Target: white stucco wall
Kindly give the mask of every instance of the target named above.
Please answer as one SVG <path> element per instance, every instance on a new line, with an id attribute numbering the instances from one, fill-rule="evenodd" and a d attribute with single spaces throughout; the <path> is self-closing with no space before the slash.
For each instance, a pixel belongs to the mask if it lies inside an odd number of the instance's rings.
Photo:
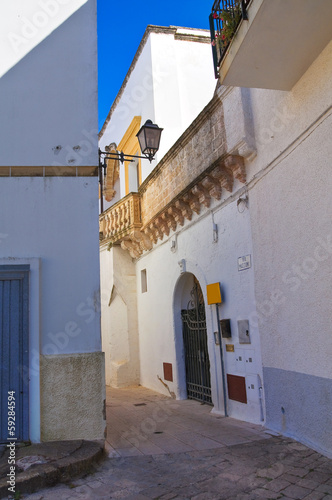
<path id="1" fill-rule="evenodd" d="M 261 308 L 262 330 L 268 330 L 268 337 L 262 334 L 262 341 L 265 346 L 264 360 L 267 366 L 288 369 L 312 375 L 332 378 L 332 367 L 330 362 L 332 351 L 332 339 L 330 329 L 330 312 L 332 267 L 331 262 L 332 256 L 331 239 L 332 235 L 331 214 L 328 208 L 332 185 L 332 179 L 330 173 L 330 160 L 332 152 L 332 146 L 329 140 L 332 121 L 331 115 L 309 136 L 257 185 L 250 198 L 251 202 L 253 231 L 258 265 L 256 270 L 257 298 Z M 276 291 L 280 297 L 277 304 L 271 304 L 270 295 Z"/>
<path id="2" fill-rule="evenodd" d="M 109 250 L 106 245 L 101 248 L 100 256 L 101 266 L 101 296 L 102 318 L 102 346 L 105 353 L 106 379 L 106 384 L 115 387 L 122 387 L 139 384 L 139 350 L 137 320 L 137 299 L 135 265 L 131 257 L 118 246 L 116 246 Z"/>
<path id="3" fill-rule="evenodd" d="M 99 263 L 98 230 L 96 222 L 98 218 L 97 198 L 98 188 L 96 177 L 68 178 L 59 177 L 51 178 L 39 178 L 2 178 L 0 203 L 1 225 L 0 254 L 1 258 L 10 258 L 15 264 L 15 259 L 32 257 L 40 259 L 40 284 L 41 352 L 47 355 L 98 351 L 101 347 L 100 336 Z M 22 207 L 19 211 L 13 209 L 13 200 Z M 31 335 L 37 334 L 32 330 Z"/>
<path id="4" fill-rule="evenodd" d="M 2 35 L 0 50 L 0 76 L 2 76 L 35 47 L 55 30 L 75 12 L 88 1 L 86 0 L 30 0 L 27 2 L 23 0 L 16 0 L 15 2 L 7 3 L 1 6 L 5 13 L 0 20 L 0 31 Z"/>
<path id="5" fill-rule="evenodd" d="M 158 158 L 161 159 L 212 98 L 216 85 L 211 54 L 211 43 L 200 43 L 174 39 L 171 35 L 151 33 L 151 45 L 152 65 L 154 77 L 154 96 L 155 118 L 158 125 L 164 128 Z M 188 29 L 178 29 L 179 33 L 191 33 Z M 198 30 L 193 33 L 207 33 Z"/>
<path id="6" fill-rule="evenodd" d="M 105 354 L 105 377 L 106 385 L 110 385 L 111 369 L 110 361 L 111 357 L 110 346 L 110 341 L 109 337 L 113 320 L 110 310 L 109 303 L 110 302 L 114 279 L 113 281 L 113 254 L 107 251 L 107 247 L 106 247 L 100 249 L 100 267 L 101 271 L 100 278 L 101 308 L 101 327 L 102 349 Z"/>
<path id="7" fill-rule="evenodd" d="M 102 150 L 113 141 L 118 145 L 131 122 L 134 116 L 142 116 L 142 123 L 149 118 L 154 120 L 153 86 L 154 86 L 151 64 L 151 37 L 149 37 L 137 61 L 123 92 L 108 124 L 100 140 L 100 147 Z"/>
<path id="8" fill-rule="evenodd" d="M 102 150 L 113 141 L 118 145 L 129 126 L 134 116 L 141 116 L 142 126 L 148 118 L 164 129 L 162 135 L 160 149 L 152 163 L 142 160 L 142 182 L 182 133 L 196 117 L 202 109 L 212 98 L 216 83 L 214 76 L 211 58 L 211 47 L 209 43 L 192 42 L 174 39 L 174 33 L 167 34 L 151 32 L 136 63 L 116 106 L 109 122 L 100 140 L 100 146 Z M 202 33 L 206 31 L 188 29 L 184 32 Z M 124 196 L 125 192 L 123 182 L 120 188 L 120 197 Z M 124 168 L 120 166 L 120 180 Z M 119 199 L 117 194 L 112 203 Z"/>
<path id="9" fill-rule="evenodd" d="M 235 352 L 224 352 L 226 373 L 246 377 L 255 387 L 251 392 L 247 389 L 248 403 L 244 404 L 228 400 L 228 412 L 233 417 L 259 423 L 261 416 L 259 401 L 259 385 L 257 376 L 262 377 L 260 347 L 260 342 L 257 327 L 251 320 L 255 305 L 253 268 L 243 271 L 238 271 L 237 258 L 252 253 L 249 212 L 246 208 L 243 213 L 238 212 L 236 200 L 221 209 L 219 203 L 213 202 L 211 211 L 207 211 L 202 217 L 195 216 L 185 229 L 178 232 L 175 252 L 171 252 L 171 242 L 175 235 L 168 238 L 139 260 L 137 264 L 138 311 L 141 369 L 141 384 L 161 392 L 168 392 L 157 378 L 163 378 L 163 362 L 173 363 L 174 382 L 167 382 L 170 391 L 180 398 L 186 397 L 185 378 L 182 341 L 181 307 L 186 309 L 189 298 L 182 296 L 177 287 L 180 277 L 179 261 L 185 260 L 186 272 L 194 274 L 200 283 L 205 299 L 211 377 L 212 397 L 215 411 L 223 412 L 223 396 L 219 346 L 215 345 L 213 332 L 217 331 L 216 306 L 207 306 L 206 284 L 221 282 L 224 303 L 220 308 L 220 318 L 231 318 L 232 339 L 227 339 L 226 343 L 234 344 Z M 239 344 L 237 325 L 238 319 L 249 319 L 250 325 L 251 344 Z M 140 273 L 143 268 L 147 270 L 148 289 L 147 293 L 140 293 Z M 236 359 L 240 354 L 244 358 L 247 351 L 253 359 L 253 364 L 237 363 Z M 213 222 L 218 225 L 219 242 L 213 243 Z"/>
<path id="10" fill-rule="evenodd" d="M 21 32 L 24 28 L 23 19 L 30 26 L 31 36 L 27 37 L 28 27 L 24 30 L 26 43 L 22 43 L 23 53 L 19 52 L 16 63 L 0 80 L 0 104 L 2 124 L 0 142 L 0 165 L 71 165 L 98 165 L 97 148 L 97 50 L 96 27 L 96 0 L 76 0 L 69 5 L 61 0 L 55 0 L 55 14 L 47 14 L 38 2 L 29 2 L 17 0 L 14 7 L 6 2 L 2 4 L 0 18 L 8 24 L 8 31 L 23 36 Z M 2 31 L 4 35 L 3 44 L 8 44 L 7 31 Z M 42 23 L 43 18 L 45 26 L 38 28 L 35 24 Z M 18 13 L 22 19 L 22 23 L 18 22 Z M 26 47 L 31 50 L 24 56 Z M 8 53 L 14 51 L 8 47 Z"/>
<path id="11" fill-rule="evenodd" d="M 100 349 L 98 306 L 99 301 L 98 210 L 98 182 L 96 177 L 28 177 L 29 170 L 25 169 L 22 177 L 1 177 L 1 226 L 0 255 L 4 258 L 39 258 L 41 263 L 41 345 L 43 354 L 53 354 L 52 349 L 61 352 L 91 352 Z M 97 165 L 97 95 L 96 0 L 88 0 L 65 6 L 65 2 L 55 2 L 53 15 L 49 14 L 49 25 L 45 26 L 44 37 L 40 36 L 40 41 L 0 79 L 1 135 L 0 165 L 15 166 L 60 166 Z M 8 15 L 8 29 L 15 29 L 18 15 L 31 17 L 31 23 L 41 19 L 41 2 L 33 8 L 33 2 L 28 5 L 21 0 L 13 6 L 1 6 Z M 58 336 L 58 341 L 50 339 L 65 329 L 67 324 L 67 341 Z M 77 323 L 80 333 L 72 323 Z"/>
<path id="12" fill-rule="evenodd" d="M 330 202 L 332 179 L 330 174 L 331 142 L 330 138 L 332 90 L 331 84 L 332 66 L 332 43 L 330 43 L 290 92 L 253 89 L 234 89 L 225 95 L 224 108 L 228 147 L 233 151 L 246 134 L 258 153 L 247 165 L 250 217 L 252 229 L 256 295 L 258 320 L 262 346 L 262 355 L 266 402 L 267 425 L 277 431 L 295 437 L 325 453 L 332 453 L 330 430 L 331 425 L 332 385 L 331 359 L 332 349 L 330 320 L 331 288 L 331 237 L 332 232 Z M 234 116 L 240 116 L 241 127 L 234 127 Z"/>
<path id="13" fill-rule="evenodd" d="M 151 55 L 151 37 L 149 37 L 137 61 L 124 90 L 108 124 L 99 142 L 99 146 L 102 151 L 111 143 L 119 144 L 130 124 L 134 116 L 140 116 L 142 125 L 148 118 L 155 122 L 155 113 L 153 93 L 155 83 L 152 70 Z M 115 196 L 111 203 L 105 206 L 110 205 L 125 195 L 124 174 L 124 166 L 120 164 L 120 182 L 115 189 L 117 191 Z M 146 177 L 151 170 L 156 164 L 155 160 L 150 166 L 150 162 L 142 162 L 142 176 Z"/>
<path id="14" fill-rule="evenodd" d="M 99 280 L 98 218 L 97 196 L 98 186 L 96 177 L 65 178 L 18 177 L 14 178 L 1 178 L 0 214 L 2 214 L 0 228 L 0 263 L 6 265 L 30 264 L 30 288 L 29 299 L 30 313 L 29 336 L 29 372 L 24 367 L 23 375 L 29 375 L 29 416 L 30 438 L 34 443 L 41 440 L 41 418 L 46 427 L 52 423 L 45 417 L 45 407 L 41 406 L 41 386 L 44 376 L 50 376 L 41 355 L 54 360 L 77 353 L 77 357 L 85 353 L 93 355 L 101 354 Z M 101 393 L 96 394 L 97 405 L 95 409 L 99 425 L 81 436 L 103 437 L 104 427 L 100 423 L 102 417 L 103 361 L 98 359 L 98 365 L 94 363 L 90 376 L 100 378 Z M 57 412 L 58 426 L 52 429 L 52 439 L 57 439 L 60 435 L 72 440 L 66 429 L 65 415 Z M 83 409 L 91 395 L 87 389 L 84 395 L 82 390 L 71 396 L 73 404 Z M 74 386 L 80 387 L 81 381 L 72 372 L 72 378 L 62 379 L 62 387 L 68 394 Z M 64 398 L 64 394 L 58 393 L 52 388 L 53 403 Z M 96 424 L 92 421 L 86 424 L 86 429 Z"/>
<path id="15" fill-rule="evenodd" d="M 154 76 L 152 71 L 151 56 L 151 39 L 149 37 L 137 61 L 118 104 L 114 110 L 111 120 L 108 124 L 99 142 L 99 147 L 103 152 L 110 143 L 114 143 L 118 146 L 129 126 L 134 116 L 140 116 L 142 126 L 148 118 L 155 122 L 155 114 L 153 94 L 154 82 Z M 121 199 L 126 194 L 125 183 L 125 165 L 120 163 L 119 168 L 119 177 L 114 186 L 115 194 L 111 202 L 104 201 L 104 210 Z M 142 174 L 142 178 L 146 177 L 156 164 L 156 159 L 151 164 L 147 161 L 141 161 Z"/>
<path id="16" fill-rule="evenodd" d="M 7 68 L 1 67 L 3 74 L 0 80 L 0 167 L 1 173 L 0 192 L 0 261 L 4 264 L 30 264 L 30 284 L 29 365 L 22 368 L 29 381 L 29 410 L 29 438 L 37 443 L 41 439 L 103 438 L 105 426 L 103 415 L 104 385 L 104 360 L 101 352 L 98 223 L 98 177 L 92 176 L 94 168 L 79 170 L 77 166 L 98 166 L 97 119 L 97 59 L 96 0 L 73 0 L 70 4 L 65 0 L 19 2 L 1 6 L 1 22 L 6 21 L 9 32 L 20 36 L 21 44 Z M 75 432 L 66 425 L 68 417 L 74 424 Z M 3 45 L 8 45 L 8 35 L 3 31 Z M 94 387 L 85 383 L 89 378 L 95 381 Z M 76 366 L 80 366 L 85 374 L 83 378 Z M 52 385 L 56 373 L 58 382 Z M 90 412 L 86 410 L 90 403 Z"/>
<path id="17" fill-rule="evenodd" d="M 328 287 L 330 269 L 328 243 L 331 230 L 331 216 L 328 208 L 332 181 L 329 169 L 331 150 L 330 138 L 332 90 L 330 82 L 332 73 L 332 42 L 313 64 L 291 92 L 281 92 L 255 89 L 251 90 L 251 100 L 256 139 L 257 156 L 249 165 L 249 195 L 256 267 L 256 290 L 258 303 L 266 301 L 266 290 L 280 290 L 286 300 L 270 314 L 268 321 L 269 336 L 261 335 L 269 345 L 265 350 L 264 358 L 269 366 L 290 367 L 294 370 L 314 375 L 331 376 L 330 367 L 327 362 L 327 354 L 332 347 L 327 323 L 330 298 Z M 310 332 L 318 329 L 325 342 L 320 342 L 312 349 L 311 343 L 302 341 L 304 331 L 308 337 Z M 283 327 L 280 312 L 285 309 L 287 304 L 287 328 Z M 275 328 L 286 341 L 282 343 L 271 333 Z"/>

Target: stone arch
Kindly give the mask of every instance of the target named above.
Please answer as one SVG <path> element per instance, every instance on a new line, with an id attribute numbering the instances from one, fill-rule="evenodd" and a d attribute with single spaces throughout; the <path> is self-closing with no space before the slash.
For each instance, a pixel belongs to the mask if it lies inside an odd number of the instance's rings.
<path id="1" fill-rule="evenodd" d="M 185 259 L 179 262 L 181 269 L 181 273 L 174 286 L 173 303 L 173 325 L 175 349 L 176 361 L 177 395 L 179 399 L 187 399 L 185 366 L 184 361 L 184 349 L 182 335 L 182 331 L 181 308 L 191 290 L 190 286 L 193 282 L 194 277 L 197 279 L 201 287 L 204 299 L 206 316 L 208 346 L 210 365 L 212 399 L 214 407 L 212 411 L 219 414 L 223 414 L 223 395 L 220 360 L 219 347 L 215 345 L 214 334 L 218 327 L 216 319 L 215 308 L 207 304 L 206 286 L 208 282 L 202 269 L 195 262 Z"/>
<path id="2" fill-rule="evenodd" d="M 175 286 L 173 301 L 174 324 L 175 340 L 176 363 L 178 386 L 178 397 L 185 400 L 188 396 L 187 389 L 186 364 L 184 343 L 183 336 L 183 327 L 181 311 L 188 309 L 188 305 L 192 299 L 191 293 L 196 281 L 202 294 L 202 301 L 204 304 L 205 314 L 206 316 L 206 311 L 203 288 L 194 274 L 190 272 L 183 272 L 180 276 Z M 207 353 L 207 358 L 209 358 L 209 353 Z"/>

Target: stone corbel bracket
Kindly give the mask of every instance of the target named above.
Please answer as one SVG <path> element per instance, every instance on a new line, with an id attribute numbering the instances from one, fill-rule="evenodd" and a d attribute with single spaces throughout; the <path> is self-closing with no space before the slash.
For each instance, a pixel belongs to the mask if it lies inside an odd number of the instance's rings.
<path id="1" fill-rule="evenodd" d="M 183 226 L 186 220 L 191 221 L 194 213 L 200 214 L 202 209 L 210 207 L 212 199 L 220 201 L 223 188 L 230 193 L 233 189 L 234 180 L 236 179 L 242 183 L 246 183 L 246 174 L 244 158 L 238 155 L 227 155 L 219 159 L 209 168 L 169 203 L 157 214 L 152 217 L 143 227 L 141 220 L 140 193 L 132 193 L 102 214 L 100 220 L 101 239 L 112 244 L 121 244 L 121 248 L 128 251 L 132 258 L 138 258 L 145 251 L 151 250 L 156 243 L 169 235 L 171 230 L 175 231 L 178 226 Z"/>
<path id="2" fill-rule="evenodd" d="M 234 179 L 236 179 L 242 183 L 246 183 L 246 174 L 244 158 L 238 155 L 229 155 L 218 160 L 179 195 L 175 198 L 160 212 L 153 217 L 142 229 L 145 234 L 150 240 L 152 244 L 156 244 L 159 240 L 163 240 L 164 235 L 168 236 L 171 228 L 174 232 L 178 226 L 183 226 L 185 220 L 191 221 L 193 216 L 193 212 L 199 215 L 203 207 L 210 208 L 212 198 L 219 201 L 222 197 L 222 188 L 231 193 L 233 189 Z"/>

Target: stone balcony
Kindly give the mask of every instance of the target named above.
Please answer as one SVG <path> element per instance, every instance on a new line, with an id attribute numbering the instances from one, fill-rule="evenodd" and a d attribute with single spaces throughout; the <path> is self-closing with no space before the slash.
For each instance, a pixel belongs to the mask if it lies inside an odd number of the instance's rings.
<path id="1" fill-rule="evenodd" d="M 131 246 L 129 244 L 133 239 L 133 241 L 145 243 L 143 249 L 148 249 L 152 248 L 151 242 L 146 238 L 145 234 L 140 231 L 142 227 L 140 203 L 140 195 L 137 193 L 131 193 L 122 199 L 100 215 L 99 227 L 100 237 L 101 241 L 106 242 L 111 246 L 120 243 L 123 248 L 130 250 Z M 133 257 L 137 257 L 136 253 Z"/>
<path id="2" fill-rule="evenodd" d="M 144 251 L 152 249 L 153 245 L 192 219 L 197 214 L 210 207 L 212 200 L 221 200 L 223 191 L 231 193 L 233 189 L 234 179 L 244 183 L 246 179 L 245 162 L 239 151 L 227 152 L 222 102 L 216 95 L 159 163 L 139 188 L 139 192 L 130 194 L 111 207 L 100 216 L 100 230 L 102 242 L 112 245 L 120 243 L 122 248 L 128 250 L 133 258 L 139 257 Z"/>

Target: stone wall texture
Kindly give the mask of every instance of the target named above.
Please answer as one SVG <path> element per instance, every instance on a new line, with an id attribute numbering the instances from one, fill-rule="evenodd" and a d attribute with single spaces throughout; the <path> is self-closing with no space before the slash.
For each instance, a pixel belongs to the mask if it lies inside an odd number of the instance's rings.
<path id="1" fill-rule="evenodd" d="M 41 412 L 42 416 L 41 425 L 41 441 L 80 439 L 95 440 L 104 438 L 106 423 L 104 410 L 105 398 L 104 354 L 100 352 L 69 355 L 41 356 Z"/>
<path id="2" fill-rule="evenodd" d="M 149 221 L 201 175 L 208 168 L 220 157 L 226 153 L 226 144 L 222 102 L 215 96 L 195 120 L 190 128 L 184 133 L 140 187 L 142 218 L 143 225 Z"/>

